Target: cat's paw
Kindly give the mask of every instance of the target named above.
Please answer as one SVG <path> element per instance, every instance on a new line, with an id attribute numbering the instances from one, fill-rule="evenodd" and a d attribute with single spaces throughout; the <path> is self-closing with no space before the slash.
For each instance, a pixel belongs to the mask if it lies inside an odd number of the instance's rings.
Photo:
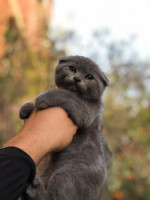
<path id="1" fill-rule="evenodd" d="M 47 98 L 48 97 L 43 96 L 45 95 L 40 95 L 40 96 L 36 98 L 35 103 L 36 108 L 39 110 L 43 110 L 49 107 L 50 107 L 49 102 Z"/>
<path id="2" fill-rule="evenodd" d="M 43 197 L 44 193 L 44 187 L 42 181 L 39 177 L 36 177 L 32 183 L 27 187 L 26 192 L 27 195 L 29 199 L 36 200 L 40 200 L 41 194 Z"/>
<path id="3" fill-rule="evenodd" d="M 34 103 L 32 102 L 27 102 L 29 103 L 25 103 L 20 109 L 19 114 L 20 119 L 25 119 L 29 118 L 30 115 L 34 108 Z"/>
<path id="4" fill-rule="evenodd" d="M 46 105 L 44 100 L 38 97 L 35 102 L 35 105 L 38 110 L 42 110 L 46 108 Z"/>

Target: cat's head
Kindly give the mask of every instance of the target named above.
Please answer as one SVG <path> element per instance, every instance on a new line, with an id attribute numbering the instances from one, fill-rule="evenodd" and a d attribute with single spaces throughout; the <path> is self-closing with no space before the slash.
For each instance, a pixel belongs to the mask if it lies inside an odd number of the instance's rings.
<path id="1" fill-rule="evenodd" d="M 108 79 L 95 62 L 94 63 L 91 59 L 81 56 L 67 56 L 65 57 L 61 57 L 58 64 L 56 68 L 55 79 L 56 85 L 60 88 L 66 89 L 76 93 L 83 97 L 83 98 L 91 100 L 98 100 L 102 94 L 105 88 L 109 83 Z"/>

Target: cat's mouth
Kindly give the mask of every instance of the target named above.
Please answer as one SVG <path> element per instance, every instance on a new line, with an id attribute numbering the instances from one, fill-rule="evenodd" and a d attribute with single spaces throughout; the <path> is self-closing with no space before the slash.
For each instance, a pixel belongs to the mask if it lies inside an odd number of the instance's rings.
<path id="1" fill-rule="evenodd" d="M 68 89 L 73 92 L 75 92 L 79 94 L 83 94 L 87 91 L 87 87 L 84 86 L 84 85 L 77 83 L 73 83 L 75 84 L 70 84 L 68 85 Z"/>
<path id="2" fill-rule="evenodd" d="M 80 81 L 82 82 L 80 82 L 76 84 L 78 88 L 79 87 L 82 91 L 86 91 L 87 89 L 87 87 L 84 82 Z"/>
<path id="3" fill-rule="evenodd" d="M 81 80 L 80 82 L 74 81 L 76 80 L 72 77 L 68 76 L 65 78 L 65 81 L 67 85 L 68 89 L 74 92 L 83 92 L 87 91 L 87 87 L 83 81 Z"/>

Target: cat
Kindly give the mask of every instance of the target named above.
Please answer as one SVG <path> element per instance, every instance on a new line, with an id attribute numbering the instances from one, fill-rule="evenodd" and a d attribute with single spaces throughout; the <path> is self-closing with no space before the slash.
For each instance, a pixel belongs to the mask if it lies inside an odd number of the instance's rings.
<path id="1" fill-rule="evenodd" d="M 60 58 L 55 73 L 55 81 L 58 88 L 46 91 L 37 96 L 35 102 L 30 102 L 23 105 L 20 110 L 20 119 L 27 119 L 35 107 L 39 110 L 45 109 L 51 107 L 58 106 L 63 108 L 71 119 L 77 125 L 78 129 L 70 145 L 61 151 L 52 153 L 51 158 L 46 167 L 43 173 L 40 177 L 36 177 L 32 184 L 28 186 L 25 199 L 28 200 L 100 200 L 101 196 L 101 189 L 106 179 L 107 173 L 107 160 L 104 147 L 104 142 L 102 134 L 102 121 L 100 116 L 100 112 L 102 107 L 102 95 L 105 89 L 109 84 L 109 80 L 95 62 L 86 57 L 80 56 L 65 56 Z"/>

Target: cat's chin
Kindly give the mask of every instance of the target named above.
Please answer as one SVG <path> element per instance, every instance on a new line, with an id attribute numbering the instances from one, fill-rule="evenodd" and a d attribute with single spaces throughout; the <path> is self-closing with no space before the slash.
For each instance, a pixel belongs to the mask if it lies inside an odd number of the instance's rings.
<path id="1" fill-rule="evenodd" d="M 73 84 L 69 83 L 71 84 L 60 85 L 56 85 L 59 86 L 57 87 L 62 89 L 69 90 L 71 92 L 75 93 L 81 97 L 81 98 L 85 97 L 83 98 L 88 99 L 87 90 L 87 88 L 86 87 L 81 85 L 82 84 Z"/>
<path id="2" fill-rule="evenodd" d="M 60 87 L 63 89 L 68 90 L 74 93 L 78 94 L 82 96 L 83 93 L 80 88 L 75 85 L 69 85 L 66 87 Z"/>
<path id="3" fill-rule="evenodd" d="M 71 91 L 77 93 L 78 91 L 77 87 L 74 85 L 72 85 L 67 88 L 70 92 Z"/>

